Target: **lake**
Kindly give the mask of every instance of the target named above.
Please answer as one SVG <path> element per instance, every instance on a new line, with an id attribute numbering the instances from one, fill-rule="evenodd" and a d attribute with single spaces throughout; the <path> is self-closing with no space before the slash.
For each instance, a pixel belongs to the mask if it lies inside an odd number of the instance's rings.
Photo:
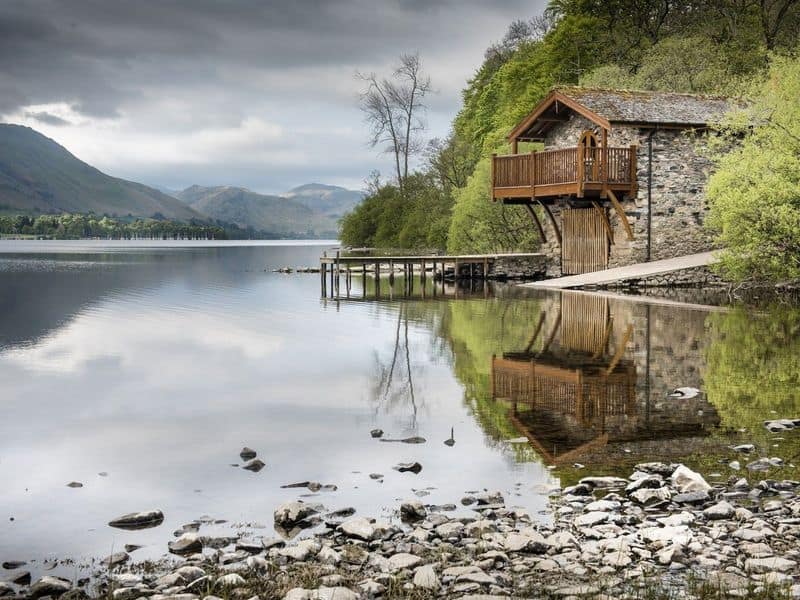
<path id="1" fill-rule="evenodd" d="M 685 462 L 713 481 L 734 478 L 799 478 L 800 431 L 768 432 L 763 420 L 800 417 L 800 309 L 786 304 L 745 309 L 686 294 L 688 302 L 631 299 L 613 295 L 532 291 L 511 285 L 478 283 L 459 289 L 426 281 L 407 297 L 399 280 L 375 299 L 373 280 L 354 277 L 350 300 L 321 299 L 319 274 L 272 272 L 281 266 L 313 266 L 333 242 L 53 242 L 0 240 L 0 374 L 3 416 L 0 426 L 0 560 L 36 560 L 72 558 L 81 563 L 131 544 L 144 545 L 133 558 L 162 557 L 174 529 L 207 516 L 201 531 L 216 534 L 245 529 L 257 536 L 273 536 L 272 511 L 282 501 L 301 498 L 333 510 L 353 506 L 360 515 L 390 518 L 400 499 L 417 497 L 426 504 L 451 504 L 466 514 L 461 498 L 479 490 L 502 491 L 509 505 L 518 505 L 547 521 L 548 490 L 591 474 L 629 475 L 637 461 Z M 115 530 L 106 524 L 121 514 L 154 508 L 165 512 L 162 526 L 138 531 Z M 244 445 L 255 449 L 267 466 L 257 473 L 243 470 L 239 453 Z M 767 472 L 750 472 L 745 465 L 761 456 L 783 459 Z M 337 486 L 333 491 L 280 487 L 306 481 Z M 379 427 L 384 440 L 423 436 L 425 443 L 389 442 L 370 436 Z M 420 462 L 419 474 L 393 470 L 398 463 Z M 752 454 L 734 453 L 731 445 L 754 443 Z"/>

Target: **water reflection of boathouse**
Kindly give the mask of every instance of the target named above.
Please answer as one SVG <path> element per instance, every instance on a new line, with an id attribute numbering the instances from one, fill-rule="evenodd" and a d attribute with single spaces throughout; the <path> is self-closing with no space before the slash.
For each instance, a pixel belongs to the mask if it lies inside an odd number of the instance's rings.
<path id="1" fill-rule="evenodd" d="M 609 443 L 660 440 L 707 435 L 708 427 L 719 424 L 717 412 L 702 394 L 692 399 L 672 399 L 665 396 L 668 389 L 662 380 L 651 386 L 650 324 L 648 318 L 638 318 L 630 304 L 615 303 L 605 296 L 570 293 L 547 296 L 537 325 L 526 347 L 522 350 L 506 352 L 492 358 L 492 397 L 511 402 L 510 418 L 519 432 L 527 437 L 547 462 L 565 464 Z M 672 386 L 689 385 L 693 382 L 680 381 Z"/>

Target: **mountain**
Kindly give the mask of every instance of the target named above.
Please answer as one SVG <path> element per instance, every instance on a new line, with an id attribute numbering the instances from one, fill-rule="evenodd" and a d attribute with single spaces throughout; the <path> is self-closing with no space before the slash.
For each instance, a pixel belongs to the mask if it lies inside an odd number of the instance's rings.
<path id="1" fill-rule="evenodd" d="M 337 219 L 325 214 L 291 198 L 260 194 L 243 188 L 230 186 L 212 187 L 205 187 L 194 185 L 178 193 L 176 197 L 195 210 L 214 220 L 229 223 L 233 223 L 244 229 L 252 229 L 256 232 L 266 233 L 274 235 L 299 235 L 315 237 L 335 237 L 338 228 Z"/>
<path id="2" fill-rule="evenodd" d="M 37 213 L 92 213 L 112 216 L 159 217 L 179 221 L 204 220 L 203 216 L 177 199 L 144 185 L 109 176 L 81 161 L 59 144 L 30 128 L 16 125 L 0 124 L 0 212 Z"/>
<path id="3" fill-rule="evenodd" d="M 362 201 L 364 193 L 336 186 L 314 183 L 297 187 L 284 194 L 284 197 L 291 199 L 325 215 L 338 219 L 351 210 Z"/>

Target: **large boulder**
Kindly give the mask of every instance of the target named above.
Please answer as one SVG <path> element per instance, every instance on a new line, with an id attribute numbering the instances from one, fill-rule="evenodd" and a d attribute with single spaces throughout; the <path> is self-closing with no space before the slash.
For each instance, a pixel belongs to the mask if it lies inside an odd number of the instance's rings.
<path id="1" fill-rule="evenodd" d="M 671 475 L 671 481 L 674 487 L 681 493 L 702 492 L 707 492 L 712 488 L 699 473 L 693 471 L 684 465 L 679 465 Z"/>

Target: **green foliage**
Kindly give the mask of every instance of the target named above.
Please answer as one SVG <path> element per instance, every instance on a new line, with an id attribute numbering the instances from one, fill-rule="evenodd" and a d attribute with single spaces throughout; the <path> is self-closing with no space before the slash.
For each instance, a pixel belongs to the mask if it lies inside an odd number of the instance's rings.
<path id="1" fill-rule="evenodd" d="M 537 233 L 529 217 L 521 207 L 511 206 L 490 202 L 490 160 L 485 158 L 479 162 L 464 188 L 455 191 L 456 210 L 450 223 L 447 250 L 451 253 L 462 253 L 475 252 L 488 253 L 508 250 L 533 251 L 538 245 Z"/>
<path id="2" fill-rule="evenodd" d="M 769 282 L 800 278 L 800 100 L 800 60 L 796 57 L 774 57 L 769 74 L 757 87 L 752 104 L 747 111 L 733 117 L 721 127 L 727 152 L 717 155 L 717 169 L 709 181 L 706 192 L 710 208 L 708 226 L 717 234 L 717 240 L 725 249 L 721 256 L 720 269 L 725 276 L 737 281 L 749 279 Z M 729 146 L 742 136 L 742 141 L 731 150 Z M 754 128 L 743 127 L 747 123 L 758 123 Z"/>
<path id="3" fill-rule="evenodd" d="M 447 249 L 456 253 L 502 250 L 531 250 L 538 244 L 530 219 L 518 209 L 490 203 L 488 159 L 493 152 L 509 153 L 507 134 L 554 86 L 580 83 L 587 86 L 703 93 L 738 94 L 744 81 L 764 71 L 768 51 L 795 47 L 800 33 L 800 3 L 790 0 L 761 3 L 735 0 L 656 0 L 599 2 L 595 0 L 550 0 L 544 16 L 511 24 L 505 38 L 488 49 L 483 62 L 462 92 L 463 104 L 454 121 L 452 135 L 436 148 L 424 173 L 434 176 L 429 181 L 450 200 L 419 203 L 433 210 L 448 208 L 448 213 L 436 214 L 438 234 L 400 232 L 408 223 L 407 217 L 416 213 L 397 204 L 397 198 L 387 192 L 379 197 L 387 201 L 387 207 L 364 209 L 353 224 L 346 219 L 342 239 L 385 239 L 417 245 L 445 239 L 441 232 L 447 229 Z M 368 224 L 371 218 L 387 219 L 380 236 L 377 223 Z M 443 176 L 444 165 L 451 169 L 448 176 Z M 520 151 L 532 150 L 527 144 Z"/>
<path id="4" fill-rule="evenodd" d="M 697 93 L 713 93 L 725 91 L 734 74 L 731 70 L 722 48 L 706 38 L 698 36 L 679 37 L 673 36 L 660 41 L 645 52 L 638 70 L 634 73 L 617 64 L 602 65 L 581 77 L 581 85 L 589 87 L 597 87 Z"/>
<path id="5" fill-rule="evenodd" d="M 55 239 L 84 239 L 89 238 L 118 239 L 227 239 L 227 232 L 221 227 L 150 219 L 144 220 L 139 219 L 127 223 L 104 216 L 100 218 L 93 215 L 72 214 L 42 215 L 35 218 L 23 215 L 11 216 L 0 216 L 0 234 L 34 236 Z"/>
<path id="6" fill-rule="evenodd" d="M 344 244 L 359 247 L 394 248 L 415 248 L 440 249 L 445 247 L 452 201 L 451 196 L 435 182 L 432 174 L 414 173 L 407 178 L 403 196 L 397 186 L 390 184 L 380 185 L 364 199 L 362 203 L 344 217 L 341 222 L 340 239 Z"/>

